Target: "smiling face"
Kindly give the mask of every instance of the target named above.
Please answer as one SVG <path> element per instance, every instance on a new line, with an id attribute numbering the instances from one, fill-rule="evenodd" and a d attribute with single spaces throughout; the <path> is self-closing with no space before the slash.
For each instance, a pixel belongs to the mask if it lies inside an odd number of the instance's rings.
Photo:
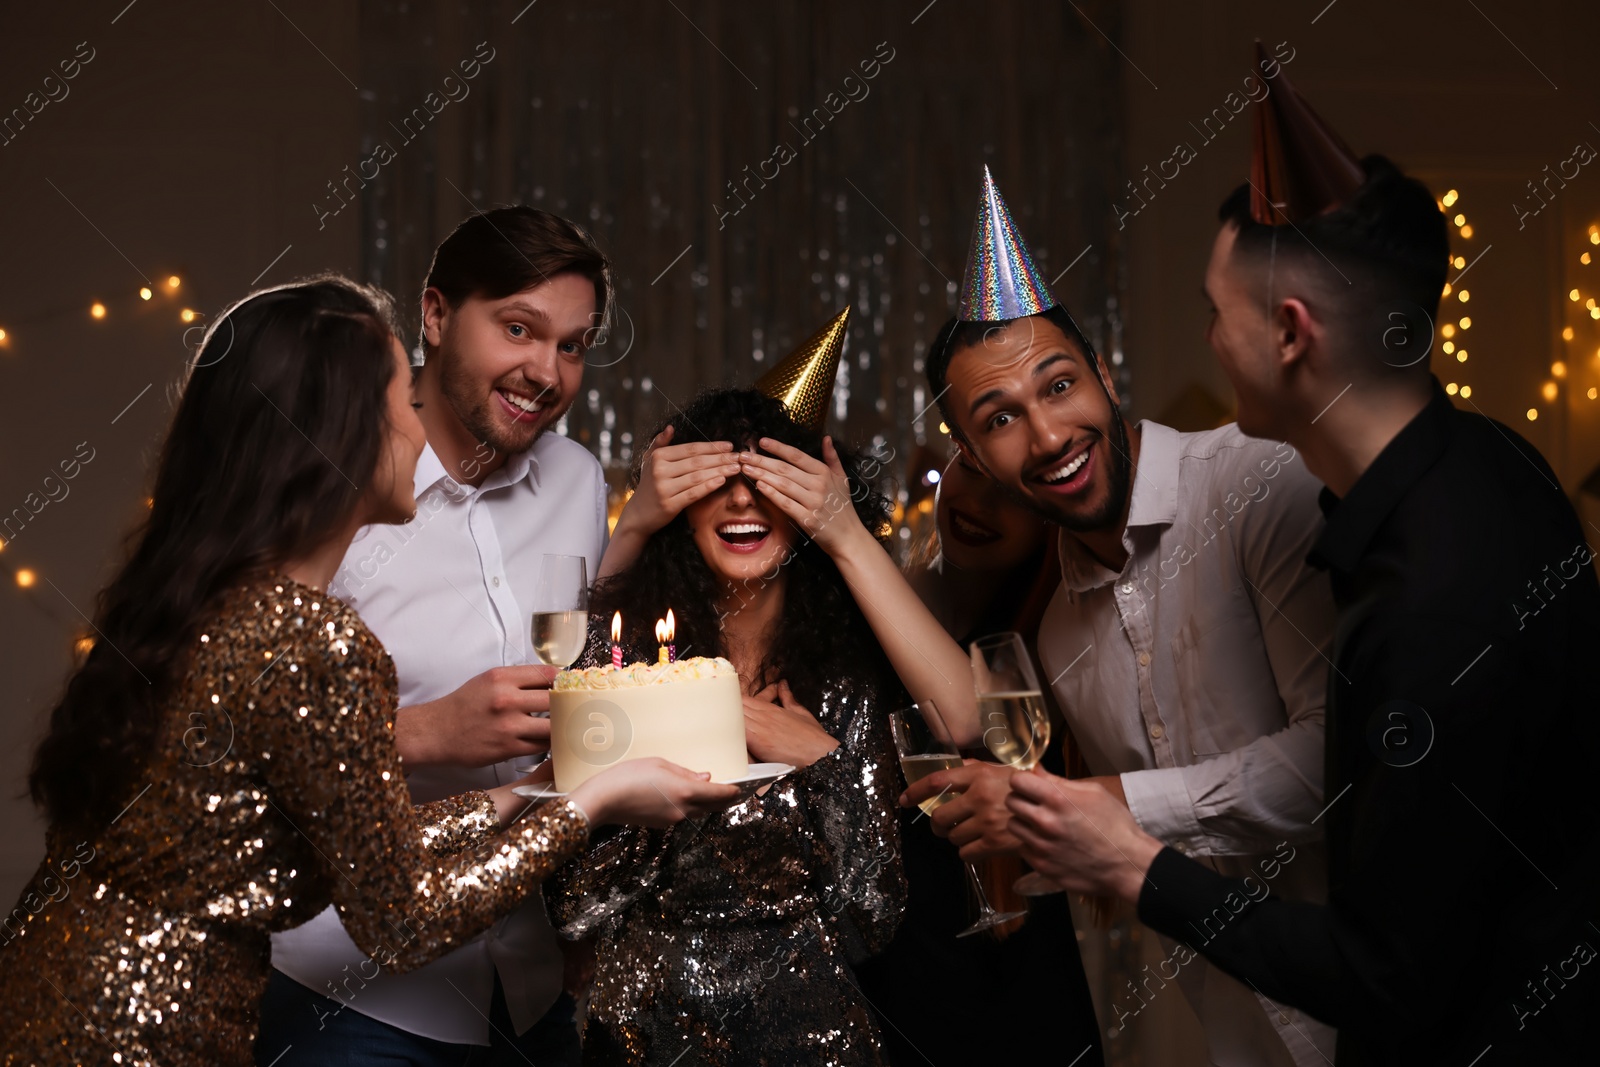
<path id="1" fill-rule="evenodd" d="M 1028 560 L 1044 543 L 1047 526 L 1036 513 L 1016 502 L 999 485 L 959 455 L 947 465 L 939 482 L 935 512 L 941 554 L 947 563 L 963 570 L 1006 571 Z"/>
<path id="2" fill-rule="evenodd" d="M 1100 377 L 1098 362 L 1048 318 L 1032 315 L 993 330 L 977 343 L 963 346 L 952 355 L 946 374 L 948 409 L 979 464 L 1004 489 L 1047 520 L 1078 531 L 1106 529 L 1118 523 L 1125 511 L 1132 477 L 1127 430 L 1112 402 L 1115 387 Z"/>
<path id="3" fill-rule="evenodd" d="M 405 523 L 416 514 L 417 507 L 414 495 L 415 467 L 426 442 L 425 430 L 413 404 L 415 397 L 412 374 L 406 352 L 398 339 L 392 339 L 391 356 L 395 365 L 386 395 L 386 436 L 369 489 L 367 523 Z"/>
<path id="4" fill-rule="evenodd" d="M 739 476 L 732 479 L 721 488 L 687 507 L 684 512 L 696 545 L 711 571 L 719 581 L 729 584 L 762 580 L 762 576 L 779 572 L 796 540 L 796 528 L 745 477 Z"/>
<path id="5" fill-rule="evenodd" d="M 470 295 L 453 308 L 435 289 L 424 294 L 424 332 L 439 366 L 439 389 L 448 407 L 474 440 L 484 442 L 503 455 L 523 451 L 568 410 L 580 388 L 586 347 L 597 309 L 595 283 L 574 272 L 558 274 L 534 287 L 494 301 Z"/>

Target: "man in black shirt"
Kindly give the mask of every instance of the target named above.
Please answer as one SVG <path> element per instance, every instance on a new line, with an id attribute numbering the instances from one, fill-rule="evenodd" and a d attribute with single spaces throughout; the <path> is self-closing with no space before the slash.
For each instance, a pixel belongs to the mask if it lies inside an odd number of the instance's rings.
<path id="1" fill-rule="evenodd" d="M 1100 787 L 1032 773 L 1013 777 L 1011 827 L 1029 861 L 1068 889 L 1135 900 L 1142 919 L 1271 998 L 1339 1027 L 1337 1064 L 1557 1064 L 1600 1061 L 1585 1024 L 1600 1005 L 1600 809 L 1587 774 L 1600 752 L 1600 593 L 1585 532 L 1544 458 L 1518 435 L 1474 410 L 1456 410 L 1426 366 L 1447 263 L 1447 227 L 1431 194 L 1380 157 L 1369 157 L 1330 206 L 1261 189 L 1263 168 L 1225 204 L 1204 288 L 1216 311 L 1207 336 L 1237 391 L 1241 429 L 1292 443 L 1327 486 L 1321 503 L 1328 523 L 1309 561 L 1328 572 L 1341 616 L 1330 658 L 1325 791 L 1330 900 L 1325 907 L 1273 898 L 1272 881 L 1294 854 L 1263 862 L 1256 878 L 1228 879 L 1150 838 Z"/>

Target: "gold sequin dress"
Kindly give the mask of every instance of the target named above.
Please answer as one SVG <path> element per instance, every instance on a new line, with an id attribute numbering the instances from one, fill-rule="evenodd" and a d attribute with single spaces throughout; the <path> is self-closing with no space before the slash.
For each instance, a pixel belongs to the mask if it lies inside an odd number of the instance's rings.
<path id="1" fill-rule="evenodd" d="M 575 805 L 550 803 L 501 832 L 489 794 L 478 792 L 412 808 L 392 736 L 398 684 L 390 657 L 352 609 L 334 597 L 284 578 L 263 578 L 232 590 L 205 624 L 170 707 L 163 735 L 120 816 L 84 834 L 51 827 L 45 860 L 0 929 L 0 1053 L 5 1064 L 215 1067 L 252 1064 L 259 1002 L 270 971 L 269 933 L 303 923 L 334 902 L 351 936 L 378 966 L 401 972 L 431 961 L 491 925 L 587 842 L 587 821 Z"/>
<path id="2" fill-rule="evenodd" d="M 686 821 L 667 831 L 621 828 L 552 876 L 544 895 L 559 932 L 572 939 L 598 932 L 596 973 L 584 1033 L 584 1063 L 732 1067 L 771 1065 L 878 1065 L 882 1060 L 877 1031 L 850 966 L 889 943 L 903 910 L 906 888 L 898 850 L 898 766 L 882 701 L 839 684 L 830 688 L 812 712 L 840 745 L 831 754 L 775 783 L 767 792 L 705 819 Z"/>

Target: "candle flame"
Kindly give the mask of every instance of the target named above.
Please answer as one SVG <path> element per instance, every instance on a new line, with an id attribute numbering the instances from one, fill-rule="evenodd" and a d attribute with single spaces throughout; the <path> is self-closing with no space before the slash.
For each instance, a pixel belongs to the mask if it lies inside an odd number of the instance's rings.
<path id="1" fill-rule="evenodd" d="M 665 640 L 670 643 L 675 640 L 675 617 L 670 607 L 665 620 L 664 634 Z"/>
<path id="2" fill-rule="evenodd" d="M 621 627 L 621 623 L 620 610 L 614 614 L 611 626 L 611 630 L 612 644 L 620 643 Z"/>
<path id="3" fill-rule="evenodd" d="M 665 643 L 667 639 L 666 631 L 667 625 L 666 620 L 658 619 L 655 625 L 654 631 L 656 639 L 658 643 Z"/>

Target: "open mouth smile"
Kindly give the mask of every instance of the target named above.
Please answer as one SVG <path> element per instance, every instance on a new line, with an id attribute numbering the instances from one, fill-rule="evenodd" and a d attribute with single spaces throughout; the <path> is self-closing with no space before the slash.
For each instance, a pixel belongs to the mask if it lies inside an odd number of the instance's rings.
<path id="1" fill-rule="evenodd" d="M 1094 445 L 1085 446 L 1066 461 L 1036 476 L 1034 480 L 1052 494 L 1075 495 L 1087 489 L 1095 464 Z"/>
<path id="2" fill-rule="evenodd" d="M 982 547 L 1000 540 L 1000 533 L 978 521 L 965 512 L 957 509 L 951 509 L 949 516 L 949 524 L 951 537 L 967 547 Z"/>
<path id="3" fill-rule="evenodd" d="M 505 411 L 517 422 L 533 422 L 543 415 L 552 405 L 548 398 L 533 398 L 498 387 L 494 391 Z"/>
<path id="4" fill-rule="evenodd" d="M 742 553 L 757 552 L 771 533 L 771 525 L 757 521 L 746 521 L 744 522 L 726 522 L 717 526 L 716 533 L 726 548 L 732 551 Z"/>

